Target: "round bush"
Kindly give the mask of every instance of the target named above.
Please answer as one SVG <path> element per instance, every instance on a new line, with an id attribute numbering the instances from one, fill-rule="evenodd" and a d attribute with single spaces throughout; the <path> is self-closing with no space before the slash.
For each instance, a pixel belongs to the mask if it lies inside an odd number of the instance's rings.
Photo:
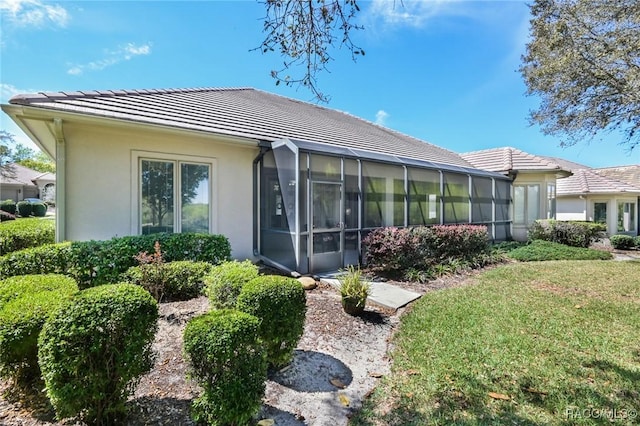
<path id="1" fill-rule="evenodd" d="M 616 249 L 625 250 L 634 248 L 635 244 L 634 237 L 627 235 L 621 234 L 616 235 L 612 235 L 610 238 L 611 245 Z"/>
<path id="2" fill-rule="evenodd" d="M 205 291 L 210 300 L 211 306 L 217 309 L 234 308 L 236 304 L 237 298 L 243 286 L 250 281 L 259 276 L 259 268 L 249 260 L 241 261 L 230 261 L 224 262 L 212 268 L 211 272 L 205 277 Z"/>
<path id="3" fill-rule="evenodd" d="M 55 410 L 57 418 L 77 417 L 88 423 L 118 424 L 126 412 L 125 403 L 135 387 L 141 375 L 149 371 L 153 365 L 152 345 L 157 325 L 158 307 L 156 302 L 147 291 L 138 286 L 130 284 L 115 284 L 95 287 L 80 292 L 54 315 L 46 321 L 40 336 L 38 357 L 48 396 Z"/>
<path id="4" fill-rule="evenodd" d="M 0 202 L 0 210 L 4 211 L 12 215 L 15 215 L 17 210 L 16 203 L 15 201 L 11 199 L 7 199 Z"/>
<path id="5" fill-rule="evenodd" d="M 267 365 L 263 349 L 257 337 L 260 320 L 254 316 L 234 310 L 218 310 L 192 319 L 187 325 L 184 334 L 184 350 L 191 367 L 191 374 L 203 388 L 203 394 L 194 401 L 192 407 L 192 416 L 197 422 L 212 425 L 247 424 L 260 408 L 265 389 L 265 383 L 267 376 Z"/>
<path id="6" fill-rule="evenodd" d="M 306 310 L 306 296 L 302 285 L 296 280 L 289 277 L 270 275 L 266 275 L 255 278 L 243 287 L 237 299 L 237 309 L 257 317 L 261 320 L 259 334 L 267 351 L 267 360 L 273 366 L 278 368 L 291 362 L 294 350 L 303 333 Z"/>
<path id="7" fill-rule="evenodd" d="M 44 203 L 35 203 L 33 204 L 32 205 L 32 214 L 37 217 L 43 217 L 46 215 L 47 209 L 47 205 Z"/>
<path id="8" fill-rule="evenodd" d="M 210 263 L 204 262 L 182 261 L 176 261 L 163 264 L 159 267 L 161 271 L 163 283 L 161 293 L 161 299 L 172 301 L 183 301 L 198 297 L 203 293 L 205 276 L 208 274 L 212 267 Z M 144 275 L 141 266 L 135 266 L 130 268 L 121 276 L 121 280 L 142 286 L 147 288 L 144 282 Z"/>
<path id="9" fill-rule="evenodd" d="M 39 276 L 27 276 L 13 277 L 0 282 L 0 376 L 13 378 L 16 384 L 27 383 L 40 376 L 37 360 L 37 342 L 38 336 L 46 319 L 50 316 L 79 289 L 73 279 L 59 275 L 51 275 Z"/>
<path id="10" fill-rule="evenodd" d="M 32 212 L 32 204 L 26 201 L 20 201 L 16 204 L 18 213 L 21 217 L 27 217 L 31 216 Z"/>

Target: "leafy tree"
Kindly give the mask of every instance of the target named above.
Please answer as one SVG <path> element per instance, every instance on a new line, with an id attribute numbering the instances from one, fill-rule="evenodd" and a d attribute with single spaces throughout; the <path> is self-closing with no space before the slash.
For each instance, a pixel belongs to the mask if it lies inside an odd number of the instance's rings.
<path id="1" fill-rule="evenodd" d="M 344 45 L 350 52 L 353 60 L 366 53 L 351 41 L 351 31 L 364 28 L 353 23 L 359 8 L 356 0 L 265 0 L 266 16 L 264 20 L 264 31 L 267 35 L 259 48 L 264 53 L 278 50 L 285 59 L 282 70 L 271 70 L 271 75 L 276 81 L 276 85 L 283 83 L 287 85 L 301 85 L 309 89 L 319 101 L 328 102 L 329 97 L 320 90 L 317 84 L 317 76 L 318 72 L 327 70 L 328 63 L 333 59 L 330 53 L 331 48 Z M 304 70 L 300 76 L 292 77 L 286 73 L 294 66 L 301 66 Z"/>
<path id="2" fill-rule="evenodd" d="M 603 131 L 620 131 L 624 137 L 621 143 L 631 150 L 640 143 L 638 131 L 640 127 L 640 3 L 636 0 L 535 0 L 531 7 L 531 39 L 522 58 L 521 72 L 528 88 L 528 95 L 537 95 L 542 99 L 539 108 L 531 113 L 531 123 L 542 125 L 543 133 L 563 136 L 562 145 L 567 146 L 592 139 Z"/>
<path id="3" fill-rule="evenodd" d="M 0 177 L 10 177 L 14 175 L 14 172 L 9 164 L 12 162 L 12 151 L 11 146 L 15 144 L 14 136 L 10 133 L 4 130 L 0 130 Z"/>
<path id="4" fill-rule="evenodd" d="M 43 173 L 48 172 L 55 173 L 55 164 L 46 154 L 41 151 L 36 151 L 22 144 L 16 142 L 14 135 L 4 130 L 0 130 L 0 174 L 3 176 L 9 176 L 13 175 L 11 164 L 16 163 L 33 170 L 39 171 Z"/>

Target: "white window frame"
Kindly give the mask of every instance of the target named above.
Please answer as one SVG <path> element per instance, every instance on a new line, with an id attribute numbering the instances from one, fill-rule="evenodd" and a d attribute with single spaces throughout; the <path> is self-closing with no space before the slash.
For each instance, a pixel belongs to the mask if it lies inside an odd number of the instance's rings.
<path id="1" fill-rule="evenodd" d="M 180 176 L 180 164 L 184 163 L 191 164 L 199 164 L 209 166 L 209 198 L 210 202 L 209 217 L 209 234 L 218 234 L 218 203 L 217 199 L 218 189 L 218 170 L 216 158 L 200 156 L 194 156 L 148 151 L 132 150 L 131 153 L 131 216 L 130 223 L 131 235 L 140 235 L 142 232 L 141 215 L 142 207 L 142 198 L 140 192 L 140 180 L 141 164 L 142 160 L 175 162 L 174 172 L 176 177 L 174 184 L 174 198 L 176 201 L 174 204 L 174 232 L 180 232 L 181 220 L 181 209 L 179 193 L 179 188 L 181 187 Z"/>
<path id="2" fill-rule="evenodd" d="M 531 183 L 524 183 L 513 185 L 513 198 L 512 196 L 513 213 L 512 217 L 514 225 L 523 226 L 528 226 L 540 218 L 541 211 L 540 206 L 540 196 L 542 189 L 542 184 L 538 182 L 533 182 Z M 517 203 L 516 196 L 516 187 L 520 187 L 524 188 L 524 196 L 523 200 L 524 208 L 524 217 L 522 222 L 516 220 L 516 207 Z M 537 187 L 538 195 L 537 199 L 532 204 L 529 195 L 529 187 L 533 186 Z M 529 206 L 532 205 L 536 206 L 537 212 L 537 218 L 532 221 L 529 221 Z"/>

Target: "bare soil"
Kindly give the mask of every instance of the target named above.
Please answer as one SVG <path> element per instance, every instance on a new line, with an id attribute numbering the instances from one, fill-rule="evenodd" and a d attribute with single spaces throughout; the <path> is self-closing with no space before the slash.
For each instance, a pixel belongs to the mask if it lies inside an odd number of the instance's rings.
<path id="1" fill-rule="evenodd" d="M 390 371 L 390 339 L 406 307 L 394 311 L 368 303 L 364 314 L 358 317 L 347 315 L 342 309 L 339 295 L 333 287 L 318 283 L 318 287 L 307 292 L 307 313 L 304 333 L 295 352 L 293 362 L 282 370 L 270 372 L 261 410 L 256 419 L 272 419 L 275 425 L 291 426 L 304 425 L 345 425 L 380 379 Z M 182 355 L 182 335 L 188 320 L 209 310 L 208 300 L 203 296 L 189 301 L 161 303 L 159 325 L 154 346 L 157 356 L 154 368 L 142 378 L 129 402 L 128 425 L 195 425 L 189 415 L 190 403 L 201 392 L 197 384 L 187 379 L 188 367 Z M 38 397 L 25 398 L 7 394 L 8 383 L 0 381 L 0 424 L 10 426 L 77 425 L 73 418 L 58 422 L 42 391 Z M 464 276 L 456 276 L 433 281 L 427 284 L 393 282 L 393 284 L 421 293 L 461 285 Z"/>

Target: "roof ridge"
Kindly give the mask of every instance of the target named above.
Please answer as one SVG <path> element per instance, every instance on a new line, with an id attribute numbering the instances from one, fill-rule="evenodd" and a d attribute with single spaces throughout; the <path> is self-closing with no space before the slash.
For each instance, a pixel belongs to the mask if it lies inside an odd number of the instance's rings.
<path id="1" fill-rule="evenodd" d="M 640 189 L 640 186 L 635 186 L 630 184 L 626 182 L 610 176 L 599 173 L 598 170 L 602 170 L 602 168 L 600 169 L 592 169 L 592 172 L 598 176 L 603 179 L 605 179 L 619 185 L 624 188 L 625 187 Z"/>
<path id="2" fill-rule="evenodd" d="M 23 104 L 36 99 L 40 102 L 68 99 L 106 97 L 129 96 L 135 96 L 155 94 L 189 93 L 219 91 L 219 92 L 226 91 L 256 90 L 250 87 L 195 87 L 193 88 L 150 89 L 129 89 L 107 90 L 67 91 L 47 92 L 45 91 L 34 94 L 18 94 L 9 99 L 9 104 Z"/>

